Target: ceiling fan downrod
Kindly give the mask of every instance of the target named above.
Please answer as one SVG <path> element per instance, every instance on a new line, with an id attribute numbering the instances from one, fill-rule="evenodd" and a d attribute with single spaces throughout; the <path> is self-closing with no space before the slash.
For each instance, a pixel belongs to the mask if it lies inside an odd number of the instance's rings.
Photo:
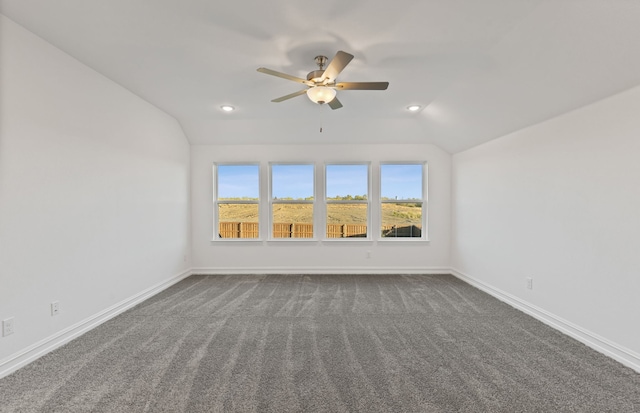
<path id="1" fill-rule="evenodd" d="M 324 67 L 328 60 L 327 56 L 320 55 L 315 57 L 315 61 L 319 68 L 320 69 L 312 71 L 307 74 L 307 80 L 312 82 L 317 83 L 321 82 L 325 70 Z"/>

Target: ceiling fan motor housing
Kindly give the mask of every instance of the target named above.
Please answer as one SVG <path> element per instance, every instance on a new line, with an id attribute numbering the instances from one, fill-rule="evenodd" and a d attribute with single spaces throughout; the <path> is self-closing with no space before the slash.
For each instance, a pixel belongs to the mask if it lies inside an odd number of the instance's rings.
<path id="1" fill-rule="evenodd" d="M 307 76 L 307 80 L 312 81 L 315 83 L 319 83 L 321 81 L 325 71 L 325 66 L 328 59 L 326 56 L 320 55 L 315 57 L 315 61 L 319 69 L 309 72 Z"/>
<path id="2" fill-rule="evenodd" d="M 316 70 L 308 73 L 307 78 L 307 80 L 315 82 L 320 82 L 321 79 L 324 72 L 324 70 Z"/>

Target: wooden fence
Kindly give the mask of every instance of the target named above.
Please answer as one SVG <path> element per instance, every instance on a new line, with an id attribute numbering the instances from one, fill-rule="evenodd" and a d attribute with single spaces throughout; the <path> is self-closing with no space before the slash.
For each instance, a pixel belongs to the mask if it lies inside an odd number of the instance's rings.
<path id="1" fill-rule="evenodd" d="M 406 238 L 410 238 L 421 237 L 422 230 L 420 226 L 412 225 L 406 226 L 388 225 L 384 225 L 381 229 L 381 236 L 386 238 L 391 237 Z"/>
<path id="2" fill-rule="evenodd" d="M 313 224 L 301 223 L 273 223 L 273 238 L 313 238 Z"/>
<path id="3" fill-rule="evenodd" d="M 327 224 L 327 238 L 340 238 L 363 237 L 367 237 L 367 225 L 357 224 Z"/>
<path id="4" fill-rule="evenodd" d="M 256 222 L 219 222 L 219 238 L 258 238 L 259 234 L 259 224 Z"/>
<path id="5" fill-rule="evenodd" d="M 248 222 L 220 222 L 218 234 L 220 238 L 258 238 L 258 223 Z M 301 223 L 273 223 L 273 238 L 313 238 L 313 224 Z M 327 224 L 327 238 L 366 237 L 367 231 L 367 226 L 358 224 Z"/>
<path id="6" fill-rule="evenodd" d="M 258 238 L 259 232 L 258 223 L 252 222 L 221 222 L 219 225 L 219 238 Z M 273 223 L 273 238 L 313 238 L 313 224 L 301 223 Z M 367 237 L 367 225 L 357 224 L 327 224 L 327 238 L 342 238 L 363 237 Z M 386 225 L 381 227 L 381 233 L 382 237 L 398 237 L 407 238 L 420 237 L 422 230 L 420 227 L 415 225 L 407 226 Z"/>

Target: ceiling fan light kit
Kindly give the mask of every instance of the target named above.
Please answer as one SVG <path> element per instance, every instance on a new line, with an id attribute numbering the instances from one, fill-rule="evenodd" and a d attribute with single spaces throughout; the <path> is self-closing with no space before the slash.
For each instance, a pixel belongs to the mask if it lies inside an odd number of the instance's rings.
<path id="1" fill-rule="evenodd" d="M 307 95 L 311 101 L 318 104 L 322 104 L 331 102 L 335 97 L 337 93 L 335 89 L 329 87 L 323 86 L 315 86 L 310 88 L 306 90 Z"/>
<path id="2" fill-rule="evenodd" d="M 336 83 L 336 78 L 354 57 L 354 56 L 343 51 L 338 51 L 334 57 L 324 70 L 324 66 L 329 59 L 325 56 L 316 56 L 314 60 L 320 69 L 309 72 L 306 79 L 301 78 L 265 68 L 258 68 L 257 71 L 263 73 L 293 81 L 306 85 L 308 88 L 271 100 L 278 103 L 306 93 L 310 100 L 317 104 L 323 104 L 327 103 L 333 110 L 341 108 L 343 106 L 336 96 L 337 92 L 336 89 L 345 90 L 386 90 L 389 84 L 388 82 L 344 82 Z"/>

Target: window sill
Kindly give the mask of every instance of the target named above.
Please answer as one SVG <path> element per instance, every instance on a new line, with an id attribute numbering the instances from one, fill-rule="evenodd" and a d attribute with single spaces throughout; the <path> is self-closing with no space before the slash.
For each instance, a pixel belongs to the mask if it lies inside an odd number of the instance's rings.
<path id="1" fill-rule="evenodd" d="M 430 243 L 430 240 L 425 238 L 411 237 L 382 237 L 384 238 L 380 238 L 376 241 L 384 243 L 393 243 L 404 242 L 417 243 L 415 242 L 422 243 Z"/>
<path id="2" fill-rule="evenodd" d="M 261 238 L 214 238 L 210 241 L 215 243 L 224 242 L 250 242 L 252 243 L 265 241 Z"/>
<path id="3" fill-rule="evenodd" d="M 343 237 L 341 238 L 325 238 L 321 240 L 324 242 L 356 242 L 360 241 L 361 242 L 372 242 L 373 240 L 372 238 L 366 237 L 368 238 L 362 237 Z"/>
<path id="4" fill-rule="evenodd" d="M 271 238 L 266 240 L 268 241 L 266 242 L 284 243 L 299 242 L 317 242 L 320 240 L 316 238 Z"/>

